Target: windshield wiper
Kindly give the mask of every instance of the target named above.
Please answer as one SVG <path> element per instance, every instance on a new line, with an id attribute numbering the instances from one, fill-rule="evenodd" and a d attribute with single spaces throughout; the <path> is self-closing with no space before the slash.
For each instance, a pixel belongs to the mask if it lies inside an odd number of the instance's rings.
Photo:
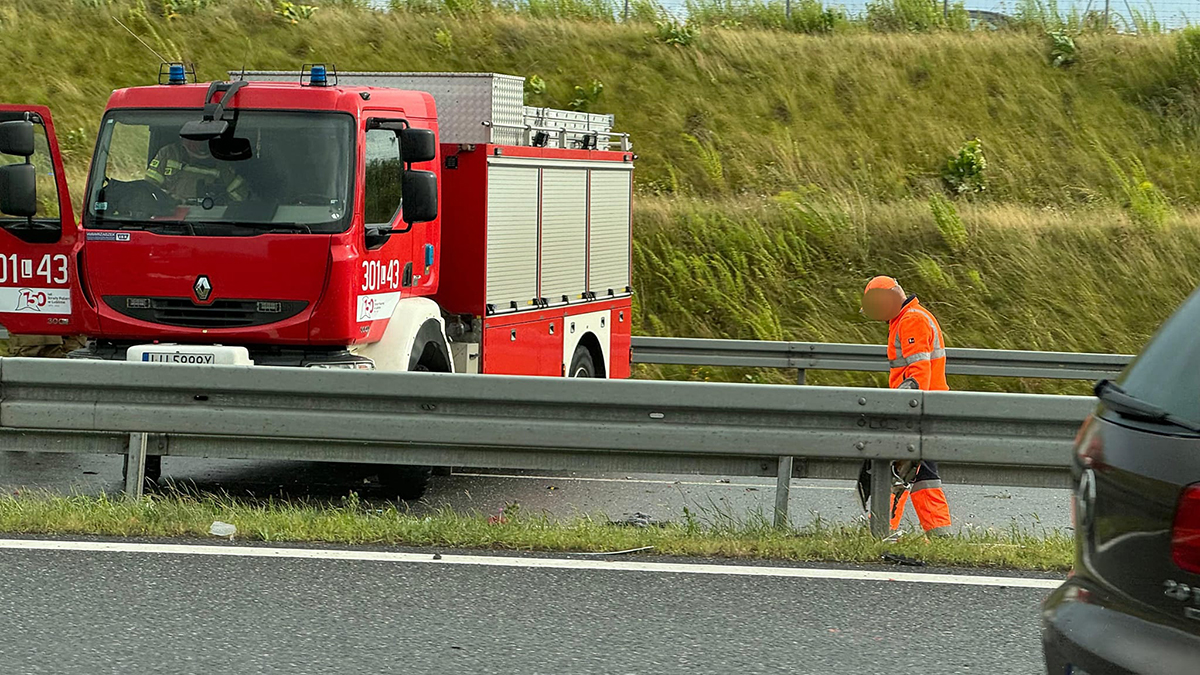
<path id="1" fill-rule="evenodd" d="M 232 222 L 227 224 L 266 231 L 279 229 L 284 230 L 300 231 L 310 234 L 312 233 L 311 227 L 303 223 L 291 222 Z"/>
<path id="2" fill-rule="evenodd" d="M 1167 424 L 1200 433 L 1200 425 L 1180 418 L 1160 407 L 1131 395 L 1113 381 L 1106 379 L 1102 379 L 1096 385 L 1094 391 L 1097 398 L 1103 402 L 1111 409 L 1124 417 Z"/>
<path id="3" fill-rule="evenodd" d="M 257 222 L 210 220 L 173 220 L 169 221 L 151 221 L 149 225 L 167 225 L 188 227 L 192 235 L 196 234 L 193 226 L 239 228 L 250 229 L 263 231 L 284 230 L 312 233 L 311 229 L 307 224 L 292 222 Z"/>

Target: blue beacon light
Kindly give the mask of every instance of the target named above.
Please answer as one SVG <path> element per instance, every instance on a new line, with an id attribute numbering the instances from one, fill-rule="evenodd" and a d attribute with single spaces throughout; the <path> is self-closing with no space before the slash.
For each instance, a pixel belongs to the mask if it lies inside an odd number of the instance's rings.
<path id="1" fill-rule="evenodd" d="M 311 67 L 310 80 L 311 85 L 316 86 L 326 86 L 328 83 L 325 65 L 315 65 Z"/>

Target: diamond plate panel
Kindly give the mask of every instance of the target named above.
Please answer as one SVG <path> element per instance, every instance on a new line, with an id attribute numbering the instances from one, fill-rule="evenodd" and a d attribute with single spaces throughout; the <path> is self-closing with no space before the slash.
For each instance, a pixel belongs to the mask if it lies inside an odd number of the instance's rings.
<path id="1" fill-rule="evenodd" d="M 439 116 L 440 143 L 482 144 L 486 143 L 521 144 L 523 135 L 520 130 L 505 128 L 489 129 L 484 123 L 520 126 L 523 121 L 523 77 L 489 73 L 415 73 L 393 72 L 338 72 L 337 85 L 381 87 L 429 92 L 434 98 Z M 299 71 L 246 71 L 243 78 L 252 81 L 299 81 Z M 230 71 L 231 78 L 242 78 L 241 71 Z"/>

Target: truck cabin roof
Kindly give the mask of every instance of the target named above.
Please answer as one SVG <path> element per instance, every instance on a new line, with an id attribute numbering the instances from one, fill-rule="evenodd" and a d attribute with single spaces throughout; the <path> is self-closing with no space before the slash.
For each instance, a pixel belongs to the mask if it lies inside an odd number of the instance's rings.
<path id="1" fill-rule="evenodd" d="M 254 81 L 244 86 L 236 93 L 231 105 L 226 108 L 329 111 L 347 112 L 358 116 L 366 110 L 400 111 L 407 117 L 430 119 L 435 117 L 434 97 L 425 92 L 357 86 L 308 86 L 293 82 L 260 82 Z M 106 109 L 202 109 L 207 102 L 205 98 L 209 88 L 209 82 L 195 84 L 138 86 L 116 90 L 110 97 Z"/>

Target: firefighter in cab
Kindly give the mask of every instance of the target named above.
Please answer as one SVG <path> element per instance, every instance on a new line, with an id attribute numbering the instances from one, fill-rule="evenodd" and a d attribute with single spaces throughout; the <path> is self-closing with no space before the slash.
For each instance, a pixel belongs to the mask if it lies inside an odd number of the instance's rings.
<path id="1" fill-rule="evenodd" d="M 933 314 L 920 303 L 915 295 L 907 295 L 894 277 L 878 276 L 868 282 L 863 294 L 862 312 L 867 318 L 888 323 L 887 355 L 889 362 L 889 387 L 896 389 L 918 389 L 924 391 L 948 391 L 945 371 L 946 359 L 944 339 L 940 326 Z M 936 463 L 929 461 L 900 461 L 891 463 L 893 489 L 892 493 L 890 526 L 893 537 L 897 537 L 906 502 L 911 500 L 923 529 L 928 536 L 943 536 L 950 533 L 951 517 Z M 859 494 L 866 506 L 870 492 L 869 461 L 859 479 Z"/>
<path id="2" fill-rule="evenodd" d="M 202 203 L 206 198 L 225 204 L 244 201 L 248 195 L 248 187 L 244 179 L 235 171 L 230 162 L 219 161 L 211 155 L 207 141 L 182 139 L 162 147 L 151 161 L 144 175 L 147 181 L 184 203 Z"/>

